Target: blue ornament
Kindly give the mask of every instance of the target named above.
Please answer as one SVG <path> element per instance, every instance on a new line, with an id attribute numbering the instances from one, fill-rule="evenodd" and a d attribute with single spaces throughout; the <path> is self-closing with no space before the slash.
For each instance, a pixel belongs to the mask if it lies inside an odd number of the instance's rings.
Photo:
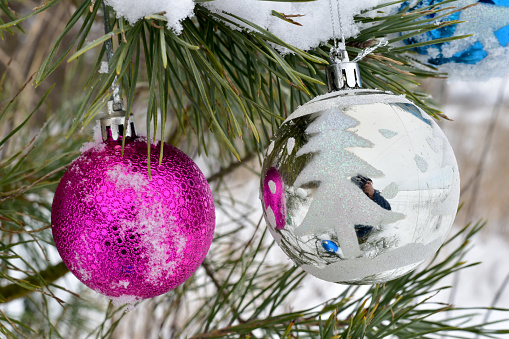
<path id="1" fill-rule="evenodd" d="M 330 253 L 335 253 L 337 252 L 339 248 L 337 244 L 334 241 L 330 240 L 323 240 L 322 239 L 321 244 L 325 251 L 329 252 Z"/>
<path id="2" fill-rule="evenodd" d="M 448 42 L 416 47 L 414 49 L 417 53 L 428 57 L 425 61 L 433 65 L 440 66 L 446 64 L 454 64 L 477 65 L 491 55 L 498 59 L 509 56 L 508 51 L 503 51 L 509 44 L 509 0 L 459 0 L 452 4 L 457 7 L 462 7 L 474 4 L 478 5 L 453 13 L 448 16 L 440 18 L 438 22 L 444 22 L 456 20 L 467 21 L 464 23 L 456 24 L 438 28 L 417 36 L 403 40 L 407 44 L 411 44 L 469 34 L 473 34 L 473 37 Z M 429 6 L 438 8 L 444 0 L 421 0 L 413 9 L 418 9 Z M 491 64 L 491 73 L 502 71 Z M 438 14 L 429 14 L 424 19 L 433 19 Z M 497 63 L 503 64 L 503 60 L 497 60 Z M 409 5 L 408 0 L 403 6 Z M 451 73 L 451 67 L 446 70 Z M 509 63 L 507 59 L 505 64 Z"/>

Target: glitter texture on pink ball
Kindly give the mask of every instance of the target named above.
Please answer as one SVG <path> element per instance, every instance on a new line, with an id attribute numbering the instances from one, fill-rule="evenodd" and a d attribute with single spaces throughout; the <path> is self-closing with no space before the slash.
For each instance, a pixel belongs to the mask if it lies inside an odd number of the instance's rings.
<path id="1" fill-rule="evenodd" d="M 215 225 L 215 215 L 213 198 L 207 181 L 195 163 L 185 154 L 173 146 L 164 145 L 162 164 L 157 163 L 161 147 L 151 145 L 151 179 L 147 172 L 147 143 L 144 137 L 126 141 L 123 157 L 121 145 L 113 143 L 100 143 L 87 150 L 71 164 L 58 185 L 52 207 L 52 228 L 55 244 L 65 264 L 76 277 L 89 287 L 115 300 L 129 302 L 157 296 L 175 288 L 191 276 L 200 265 L 205 257 L 212 241 Z"/>

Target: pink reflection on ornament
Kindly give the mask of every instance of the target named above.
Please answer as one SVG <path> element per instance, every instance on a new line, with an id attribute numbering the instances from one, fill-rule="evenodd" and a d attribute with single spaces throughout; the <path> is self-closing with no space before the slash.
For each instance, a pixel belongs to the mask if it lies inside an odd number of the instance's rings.
<path id="1" fill-rule="evenodd" d="M 52 210 L 52 227 L 55 244 L 65 264 L 76 277 L 92 289 L 107 296 L 121 300 L 134 301 L 163 294 L 176 287 L 189 278 L 200 265 L 205 257 L 212 241 L 215 225 L 215 215 L 213 198 L 206 179 L 193 161 L 185 154 L 173 146 L 164 145 L 162 164 L 157 164 L 161 147 L 151 145 L 151 180 L 147 173 L 147 143 L 144 137 L 126 141 L 123 157 L 115 142 L 102 143 L 88 149 L 72 163 L 64 175 L 55 193 Z"/>
<path id="2" fill-rule="evenodd" d="M 276 228 L 280 230 L 283 229 L 286 223 L 285 212 L 285 204 L 284 185 L 280 175 L 278 171 L 275 167 L 271 167 L 267 172 L 265 176 L 264 184 L 263 189 L 263 195 L 266 211 L 269 207 L 274 215 L 276 225 Z"/>

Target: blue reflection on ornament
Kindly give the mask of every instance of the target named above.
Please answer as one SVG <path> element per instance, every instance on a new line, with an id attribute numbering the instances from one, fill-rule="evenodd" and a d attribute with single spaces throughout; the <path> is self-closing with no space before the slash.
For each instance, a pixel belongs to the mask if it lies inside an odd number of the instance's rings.
<path id="1" fill-rule="evenodd" d="M 421 112 L 415 105 L 404 103 L 395 103 L 391 105 L 393 105 L 397 106 L 421 120 L 430 126 L 432 126 L 431 121 L 423 116 Z"/>
<path id="2" fill-rule="evenodd" d="M 123 267 L 122 270 L 126 273 L 131 274 L 129 273 L 134 273 L 134 266 L 130 265 L 131 266 L 127 266 L 127 268 Z"/>
<path id="3" fill-rule="evenodd" d="M 323 240 L 322 239 L 321 244 L 325 251 L 329 252 L 330 253 L 335 253 L 337 252 L 339 248 L 338 245 L 334 242 L 330 240 Z"/>
<path id="4" fill-rule="evenodd" d="M 476 64 L 488 56 L 488 54 L 481 42 L 477 41 L 465 49 L 456 53 L 450 57 L 444 57 L 443 52 L 444 47 L 451 44 L 448 42 L 431 45 L 421 46 L 413 49 L 418 53 L 424 55 L 429 55 L 430 48 L 436 49 L 435 56 L 428 59 L 429 64 L 440 65 L 448 63 Z M 417 36 L 412 37 L 404 40 L 406 44 L 411 44 L 438 39 L 453 37 L 458 24 L 454 24 L 436 29 Z M 503 47 L 509 43 L 509 25 L 499 30 L 500 38 L 495 34 Z M 416 9 L 428 6 L 437 6 L 444 0 L 422 0 L 416 5 Z M 489 3 L 494 5 L 509 6 L 509 0 L 479 0 L 479 2 Z M 459 20 L 461 12 L 456 12 L 442 19 L 441 22 Z M 436 14 L 435 13 L 425 16 L 426 19 L 434 18 Z M 402 6 L 408 5 L 406 1 Z M 506 27 L 508 31 L 503 31 Z"/>

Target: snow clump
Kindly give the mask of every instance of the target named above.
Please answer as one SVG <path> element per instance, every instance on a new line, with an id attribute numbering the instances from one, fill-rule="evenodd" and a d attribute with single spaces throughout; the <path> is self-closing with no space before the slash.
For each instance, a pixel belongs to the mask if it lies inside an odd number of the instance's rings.
<path id="1" fill-rule="evenodd" d="M 309 50 L 334 37 L 333 32 L 329 0 L 320 0 L 298 3 L 280 2 L 253 0 L 217 0 L 197 5 L 193 0 L 149 0 L 145 1 L 129 0 L 106 0 L 107 4 L 113 7 L 119 17 L 124 17 L 132 24 L 150 14 L 163 13 L 167 20 L 167 27 L 179 35 L 182 31 L 181 21 L 194 15 L 194 6 L 202 6 L 215 13 L 219 13 L 250 31 L 256 29 L 228 15 L 231 14 L 249 21 L 268 30 L 284 41 L 303 50 Z M 336 35 L 339 36 L 338 15 L 338 7 L 341 13 L 342 26 L 345 37 L 352 37 L 359 33 L 360 25 L 354 23 L 354 16 L 386 1 L 383 0 L 330 0 L 332 3 Z M 291 23 L 272 15 L 273 11 L 284 14 L 289 20 L 293 20 L 296 24 Z"/>

